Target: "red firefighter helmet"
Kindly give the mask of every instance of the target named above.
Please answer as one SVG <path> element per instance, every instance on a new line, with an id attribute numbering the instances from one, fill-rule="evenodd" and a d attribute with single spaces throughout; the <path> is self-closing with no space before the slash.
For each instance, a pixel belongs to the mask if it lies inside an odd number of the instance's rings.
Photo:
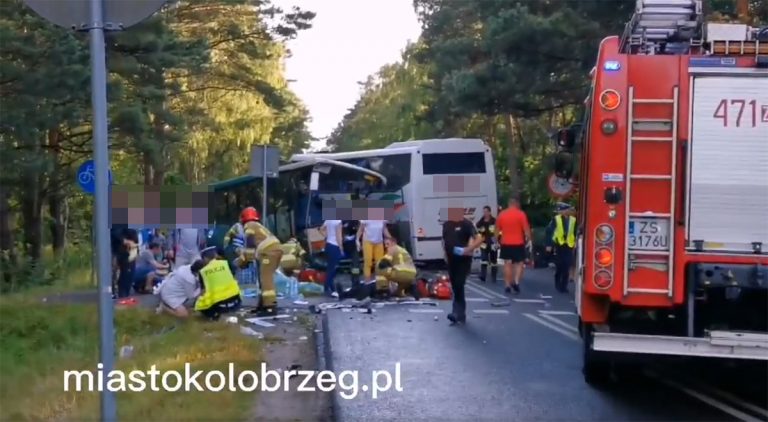
<path id="1" fill-rule="evenodd" d="M 244 209 L 243 209 L 240 215 L 240 217 L 241 223 L 245 223 L 251 221 L 258 221 L 260 218 L 258 211 L 253 207 L 248 207 Z"/>

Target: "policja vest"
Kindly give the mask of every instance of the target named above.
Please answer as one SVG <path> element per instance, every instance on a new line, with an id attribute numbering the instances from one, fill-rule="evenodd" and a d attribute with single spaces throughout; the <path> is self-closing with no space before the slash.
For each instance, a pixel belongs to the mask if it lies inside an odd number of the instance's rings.
<path id="1" fill-rule="evenodd" d="M 570 248 L 574 248 L 576 243 L 575 234 L 576 219 L 572 216 L 568 216 L 568 232 L 566 237 L 562 215 L 557 215 L 555 218 L 555 229 L 553 235 L 553 241 L 558 246 L 566 245 Z"/>
<path id="2" fill-rule="evenodd" d="M 200 270 L 200 274 L 202 278 L 205 290 L 195 303 L 195 310 L 200 311 L 208 309 L 217 303 L 231 298 L 240 294 L 240 290 L 237 282 L 231 272 L 227 261 L 215 259 L 210 262 Z"/>

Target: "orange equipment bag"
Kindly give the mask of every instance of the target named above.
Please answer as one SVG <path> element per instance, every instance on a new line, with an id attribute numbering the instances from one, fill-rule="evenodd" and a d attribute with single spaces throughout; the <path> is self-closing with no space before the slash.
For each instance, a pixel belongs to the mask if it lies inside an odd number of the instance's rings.
<path id="1" fill-rule="evenodd" d="M 452 299 L 452 290 L 449 278 L 444 275 L 440 275 L 434 283 L 433 287 L 432 296 L 440 300 L 448 300 Z"/>
<path id="2" fill-rule="evenodd" d="M 417 281 L 417 287 L 418 293 L 421 298 L 424 298 L 431 297 L 430 290 L 430 284 L 428 280 L 424 278 L 419 278 Z"/>

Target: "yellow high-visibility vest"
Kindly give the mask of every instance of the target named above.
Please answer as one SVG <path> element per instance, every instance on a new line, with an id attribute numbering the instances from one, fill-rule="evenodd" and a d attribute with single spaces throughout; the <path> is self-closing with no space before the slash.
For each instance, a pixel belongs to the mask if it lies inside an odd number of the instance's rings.
<path id="1" fill-rule="evenodd" d="M 217 303 L 233 297 L 240 294 L 240 290 L 237 282 L 229 268 L 227 261 L 223 260 L 213 260 L 200 270 L 200 274 L 203 280 L 205 287 L 205 291 L 197 300 L 195 304 L 195 310 L 200 311 L 208 309 Z"/>
<path id="2" fill-rule="evenodd" d="M 553 235 L 553 240 L 555 244 L 561 246 L 565 244 L 570 248 L 574 248 L 576 243 L 575 234 L 576 219 L 572 216 L 568 216 L 569 226 L 567 236 L 564 231 L 564 227 L 563 220 L 561 215 L 556 215 L 555 220 L 556 226 Z"/>

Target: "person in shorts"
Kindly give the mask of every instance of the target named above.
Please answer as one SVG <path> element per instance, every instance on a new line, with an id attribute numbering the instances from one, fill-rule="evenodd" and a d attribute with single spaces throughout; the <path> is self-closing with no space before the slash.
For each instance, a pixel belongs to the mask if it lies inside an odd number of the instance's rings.
<path id="1" fill-rule="evenodd" d="M 496 224 L 500 237 L 500 245 L 499 258 L 504 260 L 505 293 L 510 293 L 513 289 L 516 293 L 520 293 L 520 282 L 527 253 L 527 248 L 532 239 L 530 226 L 526 215 L 520 208 L 520 204 L 516 198 L 510 199 L 508 208 L 501 212 L 497 219 Z"/>

